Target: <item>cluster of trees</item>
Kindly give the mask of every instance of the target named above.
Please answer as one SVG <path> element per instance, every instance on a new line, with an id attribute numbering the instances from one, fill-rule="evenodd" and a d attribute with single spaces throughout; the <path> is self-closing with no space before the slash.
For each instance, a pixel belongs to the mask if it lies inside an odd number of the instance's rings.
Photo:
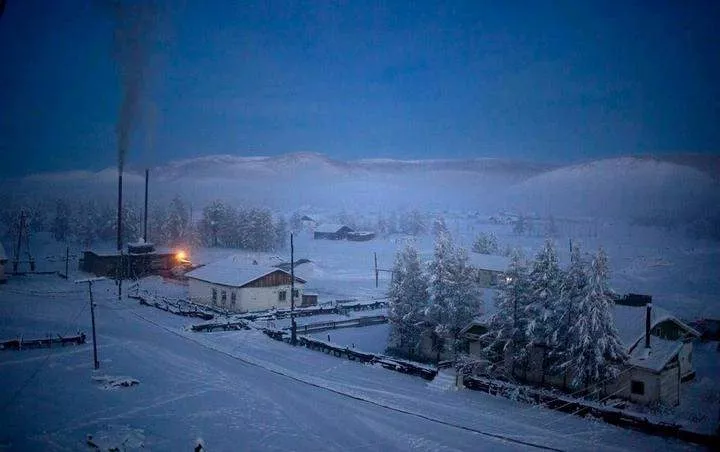
<path id="1" fill-rule="evenodd" d="M 239 248 L 257 251 L 267 251 L 284 248 L 287 240 L 287 222 L 281 217 L 274 221 L 271 213 L 268 209 L 254 208 L 236 208 L 221 201 L 215 201 L 203 209 L 202 217 L 198 224 L 198 234 L 202 243 L 207 246 L 217 246 Z"/>
<path id="2" fill-rule="evenodd" d="M 626 352 L 614 326 L 611 309 L 613 302 L 608 282 L 608 266 L 606 254 L 601 248 L 594 256 L 584 256 L 578 246 L 573 246 L 569 267 L 561 271 L 553 244 L 548 240 L 528 267 L 519 253 L 515 254 L 498 291 L 497 310 L 490 323 L 488 333 L 483 336 L 486 356 L 499 367 L 509 364 L 504 370 L 512 374 L 527 368 L 532 349 L 542 349 L 544 354 L 543 366 L 552 375 L 566 376 L 569 387 L 588 386 L 618 375 L 622 363 L 627 360 Z"/>
<path id="3" fill-rule="evenodd" d="M 494 233 L 490 233 L 480 232 L 472 246 L 472 251 L 482 254 L 495 255 L 499 253 L 500 249 L 498 240 Z"/>
<path id="4" fill-rule="evenodd" d="M 482 309 L 482 292 L 478 285 L 474 270 L 468 263 L 467 251 L 454 244 L 442 220 L 435 223 L 435 243 L 432 261 L 425 267 L 421 261 L 417 249 L 410 243 L 396 255 L 393 271 L 393 277 L 388 293 L 390 307 L 388 315 L 391 328 L 388 349 L 390 353 L 406 356 L 413 358 L 422 356 L 421 343 L 426 336 L 432 339 L 432 348 L 437 360 L 443 351 L 457 351 L 460 344 L 459 333 Z"/>

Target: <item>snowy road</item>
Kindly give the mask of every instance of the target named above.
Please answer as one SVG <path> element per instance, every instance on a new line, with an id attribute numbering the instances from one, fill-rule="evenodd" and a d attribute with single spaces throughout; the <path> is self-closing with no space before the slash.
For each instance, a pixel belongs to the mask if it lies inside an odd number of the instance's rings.
<path id="1" fill-rule="evenodd" d="M 141 438 L 147 450 L 190 450 L 197 438 L 203 438 L 208 450 L 533 450 L 530 444 L 563 450 L 629 450 L 688 449 L 692 446 L 653 437 L 470 391 L 437 392 L 428 389 L 424 380 L 274 342 L 255 332 L 199 334 L 182 330 L 188 320 L 128 301 L 118 305 L 102 287 L 98 287 L 98 338 L 101 369 L 94 374 L 91 363 L 92 346 L 0 353 L 0 450 L 82 450 L 87 433 L 99 437 L 108 432 L 126 432 L 115 436 L 122 441 L 128 431 Z M 90 332 L 85 293 L 67 282 L 46 281 L 65 288 L 50 295 L 44 281 L 12 282 L 0 294 L 0 336 L 29 335 L 81 328 Z M 105 390 L 91 380 L 92 375 L 125 375 L 141 381 L 138 387 Z M 505 441 L 488 435 L 502 435 L 524 443 Z"/>

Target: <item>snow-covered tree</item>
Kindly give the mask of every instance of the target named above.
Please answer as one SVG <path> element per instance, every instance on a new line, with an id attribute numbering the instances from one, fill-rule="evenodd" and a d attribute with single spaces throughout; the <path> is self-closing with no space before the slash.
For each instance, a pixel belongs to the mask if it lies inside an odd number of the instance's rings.
<path id="1" fill-rule="evenodd" d="M 499 246 L 497 238 L 494 233 L 490 233 L 480 232 L 472 246 L 472 251 L 482 254 L 489 254 L 487 255 L 497 254 L 499 251 Z"/>
<path id="2" fill-rule="evenodd" d="M 490 361 L 502 365 L 506 356 L 510 359 L 508 371 L 512 373 L 517 369 L 526 365 L 527 361 L 527 346 L 529 342 L 527 334 L 527 326 L 528 322 L 526 308 L 529 302 L 529 282 L 528 269 L 523 256 L 519 251 L 513 251 L 510 264 L 499 284 L 495 300 L 497 312 L 491 317 L 488 327 L 488 331 L 481 339 L 487 343 L 483 349 Z"/>
<path id="3" fill-rule="evenodd" d="M 467 250 L 461 249 L 456 249 L 448 232 L 440 229 L 435 241 L 434 256 L 428 268 L 429 280 L 429 303 L 425 310 L 426 323 L 433 336 L 434 350 L 438 355 L 448 345 L 444 342 L 448 338 L 452 339 L 452 346 L 454 350 L 458 344 L 458 335 L 461 329 L 468 325 L 474 316 L 479 314 L 482 306 L 482 292 L 477 284 L 474 271 L 468 264 Z"/>
<path id="4" fill-rule="evenodd" d="M 428 298 L 428 291 L 427 282 L 422 270 L 422 265 L 416 248 L 411 244 L 407 244 L 401 251 L 396 254 L 392 280 L 388 292 L 389 304 L 388 317 L 391 328 L 388 349 L 397 352 L 403 353 L 407 352 L 411 357 L 416 353 L 422 336 L 424 315 L 424 311 Z"/>
<path id="5" fill-rule="evenodd" d="M 601 248 L 591 262 L 586 286 L 582 290 L 582 294 L 577 303 L 577 317 L 572 321 L 568 336 L 567 358 L 558 368 L 571 373 L 571 387 L 589 386 L 617 376 L 620 372 L 621 365 L 626 361 L 628 357 L 614 325 L 611 309 L 614 303 L 608 283 L 609 276 L 607 256 Z"/>
<path id="6" fill-rule="evenodd" d="M 403 234 L 418 235 L 425 233 L 427 229 L 425 218 L 418 210 L 412 210 L 412 211 L 401 217 L 398 222 L 399 229 Z"/>
<path id="7" fill-rule="evenodd" d="M 279 250 L 285 249 L 287 243 L 288 237 L 288 229 L 287 222 L 283 216 L 279 216 L 274 226 L 274 249 Z"/>
<path id="8" fill-rule="evenodd" d="M 567 269 L 563 274 L 559 295 L 550 302 L 550 324 L 556 326 L 550 338 L 549 365 L 550 372 L 557 375 L 565 375 L 561 365 L 570 359 L 569 351 L 570 339 L 570 329 L 579 316 L 578 307 L 585 295 L 588 282 L 588 263 L 583 257 L 579 246 L 575 244 L 571 247 L 570 263 Z"/>
<path id="9" fill-rule="evenodd" d="M 163 229 L 163 238 L 165 243 L 171 245 L 186 244 L 189 240 L 191 235 L 190 212 L 188 207 L 184 201 L 179 196 L 175 196 L 171 201 L 168 208 Z"/>
<path id="10" fill-rule="evenodd" d="M 71 231 L 71 211 L 70 207 L 66 201 L 61 199 L 56 199 L 55 204 L 55 214 L 51 226 L 51 232 L 56 241 L 65 241 L 69 238 Z"/>
<path id="11" fill-rule="evenodd" d="M 529 302 L 525 309 L 528 321 L 527 332 L 530 347 L 535 346 L 549 346 L 557 326 L 551 322 L 557 318 L 553 313 L 553 305 L 559 297 L 562 280 L 562 273 L 559 266 L 556 251 L 551 240 L 546 240 L 542 249 L 538 252 L 529 274 L 528 298 Z"/>
<path id="12" fill-rule="evenodd" d="M 516 234 L 521 235 L 525 234 L 528 229 L 528 221 L 524 215 L 519 215 L 516 219 L 513 224 L 513 232 Z"/>

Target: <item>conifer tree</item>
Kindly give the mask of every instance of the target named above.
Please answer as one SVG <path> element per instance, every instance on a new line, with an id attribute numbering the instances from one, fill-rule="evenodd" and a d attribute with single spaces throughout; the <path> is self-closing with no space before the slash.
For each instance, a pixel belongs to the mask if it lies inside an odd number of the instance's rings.
<path id="1" fill-rule="evenodd" d="M 389 342 L 389 348 L 403 352 L 407 351 L 411 356 L 416 353 L 421 339 L 424 311 L 428 298 L 428 287 L 417 250 L 412 244 L 407 244 L 401 251 L 396 254 L 393 270 L 393 278 L 388 291 L 389 305 L 388 317 L 391 327 L 391 332 Z"/>
<path id="2" fill-rule="evenodd" d="M 559 367 L 570 372 L 572 377 L 570 384 L 574 387 L 589 386 L 617 376 L 620 372 L 621 365 L 626 361 L 628 357 L 614 324 L 611 310 L 614 302 L 610 294 L 607 257 L 604 251 L 600 249 L 591 263 L 587 284 L 577 306 L 577 318 L 572 323 L 569 333 L 569 344 L 566 361 Z"/>

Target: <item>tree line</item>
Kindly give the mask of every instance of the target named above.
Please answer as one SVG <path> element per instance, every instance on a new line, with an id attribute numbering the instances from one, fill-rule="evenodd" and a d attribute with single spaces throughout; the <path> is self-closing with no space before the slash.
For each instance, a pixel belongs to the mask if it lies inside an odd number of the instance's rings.
<path id="1" fill-rule="evenodd" d="M 533 350 L 542 350 L 543 366 L 550 374 L 565 376 L 569 387 L 587 386 L 617 376 L 628 356 L 615 328 L 611 310 L 614 302 L 609 284 L 607 256 L 602 249 L 592 256 L 583 254 L 577 245 L 573 246 L 568 269 L 561 270 L 553 243 L 549 239 L 529 264 L 519 251 L 514 252 L 509 266 L 497 289 L 496 310 L 487 323 L 487 332 L 481 336 L 482 357 L 460 357 L 465 370 L 489 362 L 492 370 L 510 376 L 527 371 Z M 423 358 L 426 353 L 422 348 L 422 341 L 430 337 L 436 361 L 442 352 L 461 353 L 465 347 L 459 332 L 483 311 L 482 294 L 476 283 L 473 271 L 467 264 L 467 251 L 455 247 L 446 229 L 436 235 L 433 258 L 429 265 L 423 265 L 416 249 L 411 243 L 397 253 L 393 269 L 393 279 L 388 291 L 390 332 L 388 352 L 412 358 Z"/>
<path id="2" fill-rule="evenodd" d="M 218 200 L 202 208 L 199 220 L 194 220 L 190 204 L 177 195 L 168 203 L 154 202 L 149 206 L 148 225 L 148 241 L 165 246 L 192 245 L 218 246 L 245 249 L 256 251 L 269 251 L 285 248 L 288 227 L 283 216 L 274 217 L 270 209 L 237 207 Z M 105 242 L 115 242 L 117 235 L 117 209 L 115 203 L 90 200 L 71 202 L 61 197 L 51 201 L 22 206 L 8 204 L 0 208 L 0 236 L 9 242 L 17 236 L 21 213 L 25 212 L 27 224 L 31 232 L 49 232 L 56 241 L 77 243 L 86 248 Z M 131 202 L 125 202 L 122 211 L 123 218 L 122 237 L 124 243 L 139 241 L 143 235 L 143 211 L 141 206 Z"/>

